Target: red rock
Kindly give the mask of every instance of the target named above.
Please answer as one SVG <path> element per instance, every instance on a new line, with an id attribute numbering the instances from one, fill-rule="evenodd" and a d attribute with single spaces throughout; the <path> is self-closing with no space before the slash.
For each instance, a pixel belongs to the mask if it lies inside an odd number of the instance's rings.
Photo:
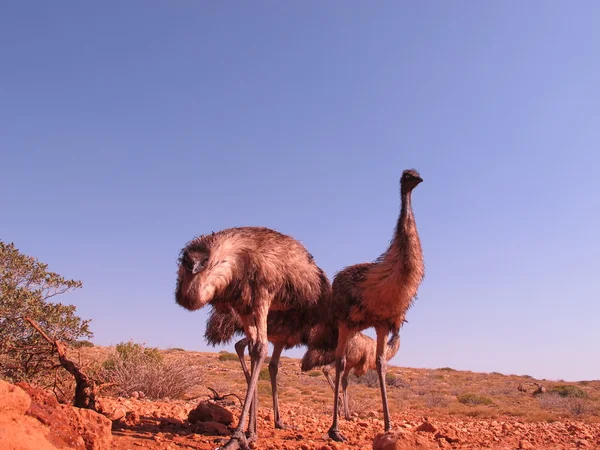
<path id="1" fill-rule="evenodd" d="M 430 422 L 426 421 L 427 422 L 424 422 L 415 429 L 415 431 L 434 433 L 438 432 L 437 431 L 437 428 L 432 424 Z"/>
<path id="2" fill-rule="evenodd" d="M 223 424 L 218 422 L 210 421 L 204 422 L 200 421 L 196 422 L 193 428 L 194 432 L 205 435 L 221 435 L 223 436 L 231 434 L 231 431 Z"/>
<path id="3" fill-rule="evenodd" d="M 37 449 L 58 448 L 78 450 L 101 450 L 109 448 L 112 440 L 110 420 L 94 411 L 60 404 L 43 389 L 35 388 L 24 383 L 18 383 L 18 387 L 0 381 L 0 393 L 5 391 L 15 393 L 12 397 L 18 399 L 11 401 L 0 400 L 2 416 L 12 416 L 14 420 L 9 424 L 1 424 L 0 429 L 0 449 Z M 12 443 L 5 438 L 10 435 L 19 436 L 20 423 L 26 423 L 27 436 Z M 38 436 L 43 434 L 43 440 Z M 22 410 L 27 405 L 26 411 Z"/>
<path id="4" fill-rule="evenodd" d="M 451 430 L 444 430 L 446 431 L 441 431 L 435 434 L 435 438 L 438 439 L 442 439 L 450 443 L 455 443 L 460 441 L 458 440 L 460 440 L 455 432 Z"/>
<path id="5" fill-rule="evenodd" d="M 0 448 L 8 450 L 53 450 L 57 448 L 49 442 L 47 438 L 48 428 L 38 421 L 25 415 L 31 403 L 31 399 L 21 388 L 0 380 Z"/>
<path id="6" fill-rule="evenodd" d="M 133 411 L 130 411 L 126 413 L 124 421 L 126 425 L 131 427 L 134 426 L 139 425 L 141 420 L 140 416 L 137 412 Z"/>
<path id="7" fill-rule="evenodd" d="M 373 442 L 373 450 L 412 450 L 416 449 L 423 450 L 429 449 L 433 450 L 435 448 L 433 444 L 421 436 L 415 435 L 417 434 L 404 431 L 397 431 L 395 432 L 381 433 L 376 436 Z"/>
<path id="8" fill-rule="evenodd" d="M 530 442 L 525 440 L 521 440 L 519 443 L 519 449 L 532 449 L 535 447 Z"/>
<path id="9" fill-rule="evenodd" d="M 226 425 L 230 425 L 233 421 L 233 415 L 230 411 L 223 407 L 214 403 L 207 401 L 203 401 L 194 409 L 188 414 L 188 421 L 192 423 L 201 422 L 217 422 Z"/>

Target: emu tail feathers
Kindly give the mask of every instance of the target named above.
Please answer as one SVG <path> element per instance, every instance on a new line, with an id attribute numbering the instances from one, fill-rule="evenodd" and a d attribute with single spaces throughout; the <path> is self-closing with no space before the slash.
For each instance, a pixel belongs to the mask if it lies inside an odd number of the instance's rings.
<path id="1" fill-rule="evenodd" d="M 235 335 L 243 333 L 243 328 L 241 322 L 238 317 L 233 311 L 229 312 L 222 312 L 212 309 L 209 315 L 204 336 L 208 344 L 214 347 L 215 345 L 228 344 L 232 340 Z"/>
<path id="2" fill-rule="evenodd" d="M 309 348 L 305 354 L 302 359 L 301 366 L 302 373 L 312 369 L 316 367 L 320 367 L 325 366 L 331 364 L 335 361 L 335 351 L 326 351 L 318 349 L 313 348 Z"/>
<path id="3" fill-rule="evenodd" d="M 392 335 L 388 341 L 386 351 L 386 360 L 389 360 L 388 361 L 396 355 L 399 349 L 400 345 L 400 341 L 399 332 L 395 331 Z"/>

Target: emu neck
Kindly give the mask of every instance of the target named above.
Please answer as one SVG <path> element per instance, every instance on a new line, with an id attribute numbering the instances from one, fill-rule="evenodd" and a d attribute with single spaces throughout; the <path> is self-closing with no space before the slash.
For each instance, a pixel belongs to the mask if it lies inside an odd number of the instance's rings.
<path id="1" fill-rule="evenodd" d="M 404 188 L 401 189 L 401 209 L 396 226 L 394 236 L 390 248 L 387 253 L 395 259 L 399 257 L 405 259 L 410 256 L 407 253 L 411 252 L 412 248 L 411 243 L 415 236 L 418 238 L 411 202 L 411 191 Z"/>
<path id="2" fill-rule="evenodd" d="M 387 251 L 382 257 L 380 261 L 380 274 L 384 276 L 390 282 L 394 284 L 400 283 L 404 285 L 410 280 L 410 284 L 414 284 L 412 278 L 420 279 L 423 274 L 423 264 L 421 246 L 411 205 L 411 191 L 403 188 L 401 192 L 401 209 L 396 226 L 393 238 Z M 416 289 L 416 286 L 413 287 L 403 286 L 409 290 Z M 379 280 L 384 282 L 384 278 Z"/>
<path id="3" fill-rule="evenodd" d="M 414 219 L 412 209 L 411 201 L 411 197 L 412 191 L 407 190 L 403 187 L 401 190 L 401 209 L 400 214 L 398 218 L 395 235 L 395 240 L 402 234 L 402 230 L 406 230 L 409 223 L 414 223 Z"/>

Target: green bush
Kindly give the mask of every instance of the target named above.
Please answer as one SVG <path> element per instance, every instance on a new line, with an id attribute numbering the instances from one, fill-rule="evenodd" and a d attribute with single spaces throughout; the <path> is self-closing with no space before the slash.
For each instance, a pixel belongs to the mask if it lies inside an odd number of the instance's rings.
<path id="1" fill-rule="evenodd" d="M 452 372 L 456 371 L 455 369 L 448 367 L 441 367 L 443 368 L 439 368 L 436 370 L 445 371 Z"/>
<path id="2" fill-rule="evenodd" d="M 476 394 L 470 393 L 466 393 L 458 396 L 457 399 L 459 403 L 470 405 L 489 405 L 493 404 L 493 400 L 488 397 Z"/>
<path id="3" fill-rule="evenodd" d="M 237 355 L 229 352 L 223 351 L 219 353 L 218 359 L 221 361 L 238 361 L 239 359 Z"/>
<path id="4" fill-rule="evenodd" d="M 553 387 L 550 391 L 550 393 L 554 393 L 562 397 L 577 398 L 587 398 L 588 394 L 583 390 L 577 386 L 567 385 L 560 385 Z"/>
<path id="5" fill-rule="evenodd" d="M 265 380 L 269 381 L 270 379 L 270 375 L 268 367 L 263 367 L 260 372 L 259 375 L 259 380 Z"/>
<path id="6" fill-rule="evenodd" d="M 307 373 L 307 375 L 311 377 L 317 377 L 321 376 L 322 372 L 318 370 L 313 370 Z"/>

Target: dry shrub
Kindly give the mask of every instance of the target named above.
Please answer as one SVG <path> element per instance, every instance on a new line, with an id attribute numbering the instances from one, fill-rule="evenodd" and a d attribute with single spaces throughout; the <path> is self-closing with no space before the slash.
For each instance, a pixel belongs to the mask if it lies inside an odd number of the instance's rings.
<path id="1" fill-rule="evenodd" d="M 260 370 L 258 379 L 261 380 L 270 381 L 270 373 L 268 367 L 264 367 Z"/>
<path id="2" fill-rule="evenodd" d="M 239 359 L 237 355 L 236 354 L 225 351 L 221 351 L 219 354 L 218 359 L 221 361 L 238 361 Z"/>
<path id="3" fill-rule="evenodd" d="M 192 388 L 202 383 L 201 369 L 197 366 L 190 365 L 189 359 L 184 356 L 175 356 L 165 360 L 156 348 L 146 348 L 141 344 L 130 342 L 118 344 L 114 353 L 105 360 L 100 374 L 104 382 L 109 384 L 111 393 L 122 396 L 130 396 L 134 391 L 143 392 L 149 399 L 181 398 Z"/>
<path id="4" fill-rule="evenodd" d="M 545 394 L 537 395 L 540 407 L 543 409 L 558 411 L 565 411 L 574 416 L 593 414 L 597 412 L 597 407 L 589 400 L 580 396 L 568 396 L 562 395 L 558 392 L 553 390 L 552 392 Z"/>
<path id="5" fill-rule="evenodd" d="M 350 405 L 350 413 L 356 412 L 359 418 L 364 418 L 368 417 L 378 410 L 381 405 L 379 398 L 373 397 L 350 396 L 349 407 Z"/>
<path id="6" fill-rule="evenodd" d="M 438 392 L 432 392 L 425 395 L 425 402 L 427 407 L 446 407 L 449 403 L 448 399 L 442 394 Z"/>
<path id="7" fill-rule="evenodd" d="M 350 374 L 348 379 L 350 383 L 361 384 L 365 385 L 369 387 L 374 388 L 379 387 L 379 382 L 378 375 L 377 371 L 371 369 L 367 371 L 364 375 L 360 377 L 356 377 L 354 374 Z"/>
<path id="8" fill-rule="evenodd" d="M 560 385 L 553 387 L 549 392 L 554 393 L 562 397 L 575 398 L 587 398 L 588 396 L 586 392 L 580 388 L 576 386 L 570 385 Z"/>
<path id="9" fill-rule="evenodd" d="M 466 393 L 458 396 L 457 399 L 459 403 L 470 405 L 491 405 L 493 402 L 491 398 L 484 396 L 476 394 L 470 393 Z"/>
<path id="10" fill-rule="evenodd" d="M 397 388 L 408 388 L 409 386 L 410 385 L 394 372 L 387 372 L 386 375 L 386 384 L 388 387 Z"/>

